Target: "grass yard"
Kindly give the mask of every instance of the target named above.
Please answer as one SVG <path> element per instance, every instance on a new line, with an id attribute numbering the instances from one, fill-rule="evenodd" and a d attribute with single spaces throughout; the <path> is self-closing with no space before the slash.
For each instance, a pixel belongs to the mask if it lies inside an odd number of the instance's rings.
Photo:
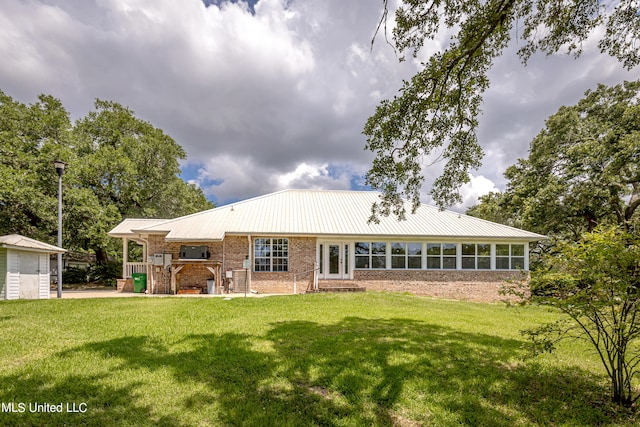
<path id="1" fill-rule="evenodd" d="M 217 298 L 131 298 L 80 300 L 14 301 L 0 303 L 0 403 L 0 425 L 29 425 L 308 426 L 400 426 L 635 425 L 638 421 L 633 414 L 613 408 L 608 401 L 608 383 L 596 357 L 581 342 L 565 346 L 556 354 L 523 361 L 521 329 L 554 318 L 554 314 L 539 308 L 516 309 L 497 305 L 435 300 L 408 295 L 367 292 L 360 294 L 308 295 L 224 300 Z M 51 412 L 61 404 L 64 413 Z"/>

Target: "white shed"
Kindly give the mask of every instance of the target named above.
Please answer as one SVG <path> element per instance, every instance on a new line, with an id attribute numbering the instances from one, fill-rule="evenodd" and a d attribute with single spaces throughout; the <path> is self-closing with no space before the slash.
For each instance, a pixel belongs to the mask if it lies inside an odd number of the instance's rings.
<path id="1" fill-rule="evenodd" d="M 16 234 L 0 236 L 0 300 L 27 299 L 48 299 L 50 292 L 50 269 L 49 258 L 50 254 L 55 253 L 66 252 L 61 248 Z"/>

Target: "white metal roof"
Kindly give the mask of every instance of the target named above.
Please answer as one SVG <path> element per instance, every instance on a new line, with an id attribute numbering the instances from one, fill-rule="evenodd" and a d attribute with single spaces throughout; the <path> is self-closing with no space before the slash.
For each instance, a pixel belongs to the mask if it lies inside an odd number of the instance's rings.
<path id="1" fill-rule="evenodd" d="M 17 234 L 12 234 L 10 235 L 0 236 L 0 247 L 15 249 L 23 249 L 49 253 L 59 253 L 66 252 L 66 250 L 57 246 L 52 245 L 36 240 Z"/>
<path id="2" fill-rule="evenodd" d="M 368 223 L 372 204 L 379 200 L 379 193 L 366 191 L 296 190 L 284 190 L 190 215 L 149 225 L 134 225 L 133 220 L 126 220 L 109 233 L 113 236 L 141 233 L 167 233 L 166 241 L 211 241 L 222 240 L 226 234 L 237 235 L 294 235 L 317 236 L 370 236 L 416 238 L 426 237 L 439 238 L 484 238 L 532 241 L 544 239 L 541 235 L 453 212 L 440 210 L 433 206 L 421 205 L 415 214 L 408 213 L 406 220 L 400 221 L 393 216 L 380 218 L 380 224 Z M 406 211 L 410 212 L 409 204 Z"/>
<path id="3" fill-rule="evenodd" d="M 168 219 L 147 219 L 133 218 L 129 218 L 124 220 L 109 232 L 108 234 L 113 237 L 135 237 L 136 233 L 132 232 L 133 229 L 137 229 L 159 224 L 168 221 Z"/>

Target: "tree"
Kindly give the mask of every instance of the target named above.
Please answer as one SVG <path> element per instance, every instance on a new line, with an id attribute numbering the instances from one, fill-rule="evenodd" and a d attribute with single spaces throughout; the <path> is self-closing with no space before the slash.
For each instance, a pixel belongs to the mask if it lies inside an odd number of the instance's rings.
<path id="1" fill-rule="evenodd" d="M 30 106 L 19 103 L 0 91 L 0 234 L 19 233 L 38 239 L 53 242 L 57 227 L 57 179 L 52 165 L 53 159 L 69 157 L 68 143 L 71 137 L 71 123 L 61 103 L 53 97 L 41 95 L 36 103 Z"/>
<path id="2" fill-rule="evenodd" d="M 136 117 L 132 111 L 115 102 L 96 100 L 95 109 L 72 125 L 68 114 L 60 102 L 51 96 L 41 95 L 38 102 L 30 106 L 15 101 L 0 91 L 0 234 L 18 233 L 54 243 L 57 230 L 57 178 L 52 165 L 53 160 L 59 158 L 69 163 L 63 179 L 63 246 L 70 250 L 93 250 L 99 263 L 103 263 L 119 249 L 106 233 L 125 217 L 175 217 L 211 208 L 201 189 L 186 183 L 178 176 L 180 172 L 178 161 L 187 157 L 180 145 L 158 128 Z"/>
<path id="3" fill-rule="evenodd" d="M 93 198 L 107 216 L 104 222 L 80 235 L 86 245 L 95 251 L 98 259 L 106 261 L 108 237 L 106 232 L 125 217 L 170 218 L 211 208 L 212 204 L 206 200 L 201 189 L 186 183 L 178 176 L 180 172 L 178 161 L 186 158 L 186 154 L 182 147 L 160 129 L 136 117 L 133 111 L 115 102 L 96 100 L 95 109 L 76 122 L 74 129 L 76 144 L 77 163 L 69 168 L 69 172 L 87 190 L 82 197 Z M 90 208 L 78 213 L 80 223 L 87 224 L 93 214 Z"/>
<path id="4" fill-rule="evenodd" d="M 457 188 L 469 181 L 469 170 L 479 167 L 483 153 L 475 135 L 483 92 L 489 87 L 488 71 L 515 34 L 522 40 L 522 47 L 518 53 L 524 64 L 536 50 L 549 54 L 562 50 L 577 56 L 581 53 L 582 43 L 602 25 L 607 29 L 599 43 L 600 50 L 618 59 L 627 70 L 640 63 L 640 16 L 638 0 L 600 1 L 590 0 L 563 1 L 559 0 L 405 0 L 396 12 L 392 38 L 402 61 L 407 53 L 416 57 L 426 40 L 433 39 L 444 31 L 454 32 L 450 43 L 444 50 L 433 55 L 422 64 L 423 69 L 403 84 L 399 95 L 390 100 L 383 100 L 364 126 L 368 149 L 377 154 L 367 175 L 367 183 L 383 193 L 382 201 L 373 206 L 372 219 L 392 213 L 401 218 L 405 216 L 402 194 L 411 200 L 415 211 L 419 203 L 419 192 L 423 182 L 422 163 L 424 158 L 442 149 L 441 155 L 446 161 L 443 174 L 435 180 L 431 192 L 434 201 L 442 208 L 462 200 Z M 388 0 L 383 0 L 383 13 L 378 29 L 387 22 Z"/>
<path id="5" fill-rule="evenodd" d="M 491 192 L 479 198 L 479 203 L 469 208 L 465 213 L 468 215 L 511 226 L 519 228 L 523 228 L 516 216 L 512 211 L 504 192 Z"/>
<path id="6" fill-rule="evenodd" d="M 616 224 L 630 228 L 635 224 L 640 198 L 640 80 L 611 87 L 599 85 L 596 90 L 586 92 L 584 97 L 575 106 L 563 107 L 546 121 L 545 127 L 531 142 L 528 159 L 519 159 L 515 165 L 508 168 L 505 175 L 509 180 L 505 193 L 484 197 L 469 213 L 485 218 L 518 225 L 537 232 L 577 241 L 584 231 L 591 231 L 599 224 Z M 501 217 L 488 218 L 494 213 L 499 213 Z"/>
<path id="7" fill-rule="evenodd" d="M 640 396 L 634 389 L 633 382 L 637 374 L 640 361 L 640 347 L 638 341 L 640 337 L 640 238 L 616 227 L 599 227 L 590 233 L 586 233 L 579 243 L 564 243 L 556 253 L 547 257 L 549 269 L 532 272 L 529 286 L 513 286 L 508 292 L 519 297 L 526 303 L 532 303 L 553 307 L 564 313 L 566 317 L 554 323 L 545 324 L 525 332 L 531 340 L 533 353 L 551 352 L 559 341 L 571 338 L 585 339 L 596 350 L 610 380 L 612 400 L 616 403 L 631 406 Z"/>

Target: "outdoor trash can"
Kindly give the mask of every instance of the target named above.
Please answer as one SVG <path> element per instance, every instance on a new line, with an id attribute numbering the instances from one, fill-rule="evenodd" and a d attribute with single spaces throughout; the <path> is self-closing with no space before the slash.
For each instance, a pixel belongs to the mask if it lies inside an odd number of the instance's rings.
<path id="1" fill-rule="evenodd" d="M 208 294 L 214 294 L 216 293 L 215 280 L 216 279 L 211 279 L 207 280 L 207 288 Z"/>
<path id="2" fill-rule="evenodd" d="M 147 279 L 147 275 L 143 273 L 134 273 L 133 275 L 132 273 L 134 293 L 143 293 L 146 289 Z"/>

